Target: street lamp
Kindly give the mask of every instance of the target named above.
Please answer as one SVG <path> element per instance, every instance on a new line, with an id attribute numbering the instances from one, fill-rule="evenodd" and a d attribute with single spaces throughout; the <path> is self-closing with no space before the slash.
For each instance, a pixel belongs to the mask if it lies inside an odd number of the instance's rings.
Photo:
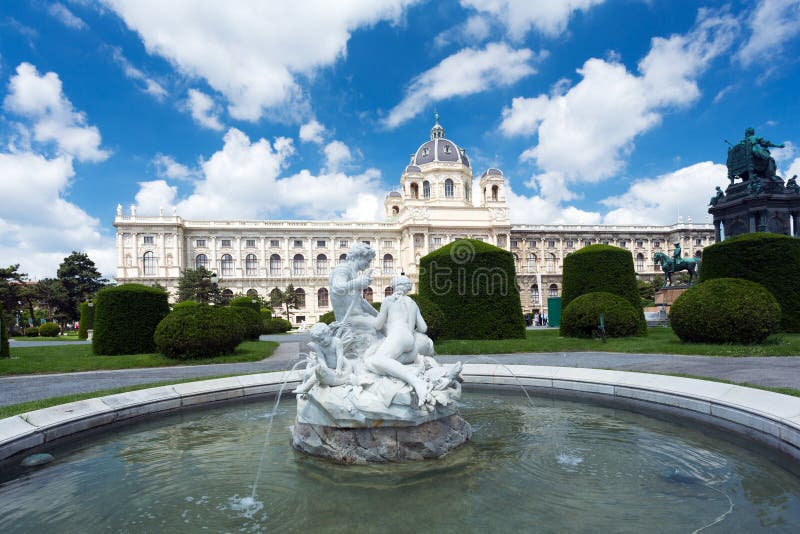
<path id="1" fill-rule="evenodd" d="M 215 272 L 212 272 L 210 276 L 211 287 L 212 293 L 212 300 L 211 304 L 213 305 L 217 303 L 217 294 L 218 284 L 219 278 Z"/>

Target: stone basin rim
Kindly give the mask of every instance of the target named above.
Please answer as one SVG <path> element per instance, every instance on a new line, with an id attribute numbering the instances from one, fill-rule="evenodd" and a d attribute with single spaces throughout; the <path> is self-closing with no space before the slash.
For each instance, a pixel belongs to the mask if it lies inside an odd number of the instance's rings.
<path id="1" fill-rule="evenodd" d="M 657 415 L 661 414 L 716 427 L 761 443 L 800 463 L 800 398 L 737 385 L 697 379 L 645 373 L 569 367 L 491 364 L 465 364 L 462 373 L 465 388 L 507 389 L 523 385 L 529 393 L 584 401 L 609 403 L 628 409 Z M 284 379 L 288 379 L 284 394 L 301 381 L 301 371 L 278 371 L 162 386 L 77 401 L 0 419 L 0 461 L 39 450 L 52 442 L 87 431 L 135 420 L 142 417 L 169 413 L 179 409 L 278 393 Z"/>

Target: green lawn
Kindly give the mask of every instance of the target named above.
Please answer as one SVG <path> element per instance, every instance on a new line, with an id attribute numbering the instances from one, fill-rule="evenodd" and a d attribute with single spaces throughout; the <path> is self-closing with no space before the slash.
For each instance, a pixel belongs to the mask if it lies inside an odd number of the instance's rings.
<path id="1" fill-rule="evenodd" d="M 71 345 L 28 347 L 11 347 L 11 359 L 0 359 L 0 375 L 32 374 L 37 373 L 57 373 L 96 370 L 102 370 L 208 364 L 249 362 L 258 361 L 271 355 L 278 346 L 278 342 L 264 341 L 246 341 L 237 347 L 235 354 L 200 360 L 176 360 L 168 359 L 159 354 L 143 354 L 108 356 L 98 356 L 93 354 L 91 345 Z"/>
<path id="2" fill-rule="evenodd" d="M 492 340 L 445 340 L 436 343 L 436 354 L 495 354 L 529 352 L 565 352 L 596 351 L 630 353 L 647 353 L 722 356 L 777 356 L 800 355 L 800 334 L 777 334 L 770 337 L 764 345 L 719 345 L 681 342 L 670 328 L 655 327 L 649 328 L 647 337 L 618 338 L 605 340 L 569 338 L 560 337 L 557 329 L 537 330 L 528 330 L 526 339 Z"/>

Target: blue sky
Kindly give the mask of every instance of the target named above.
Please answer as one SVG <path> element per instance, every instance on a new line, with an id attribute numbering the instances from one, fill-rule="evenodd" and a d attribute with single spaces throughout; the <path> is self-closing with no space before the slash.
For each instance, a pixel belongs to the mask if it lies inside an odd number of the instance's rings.
<path id="1" fill-rule="evenodd" d="M 715 185 L 725 185 L 725 139 L 736 142 L 750 124 L 763 136 L 788 148 L 772 151 L 784 176 L 800 173 L 800 69 L 800 0 L 715 1 L 665 0 L 359 0 L 271 2 L 199 2 L 139 0 L 3 1 L 0 15 L 0 264 L 18 263 L 34 278 L 53 276 L 60 260 L 72 250 L 87 251 L 105 273 L 113 275 L 116 263 L 113 221 L 116 204 L 137 205 L 139 214 L 176 213 L 187 218 L 288 218 L 377 220 L 381 217 L 383 195 L 396 187 L 408 157 L 427 137 L 437 109 L 448 137 L 468 151 L 476 178 L 489 166 L 501 167 L 509 181 L 511 216 L 514 223 L 610 224 L 671 224 L 680 216 L 702 222 Z"/>

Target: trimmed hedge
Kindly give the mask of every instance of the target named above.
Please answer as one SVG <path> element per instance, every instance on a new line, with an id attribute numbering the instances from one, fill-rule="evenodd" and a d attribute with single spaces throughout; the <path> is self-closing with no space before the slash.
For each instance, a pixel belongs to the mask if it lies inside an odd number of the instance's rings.
<path id="1" fill-rule="evenodd" d="M 8 326 L 9 322 L 6 317 L 4 311 L 0 308 L 0 358 L 10 358 L 10 352 L 9 337 Z"/>
<path id="2" fill-rule="evenodd" d="M 39 335 L 39 331 L 38 327 L 34 326 L 29 326 L 24 329 L 24 335 L 27 337 L 36 337 Z"/>
<path id="3" fill-rule="evenodd" d="M 580 296 L 571 301 L 562 314 L 560 330 L 561 335 L 568 337 L 587 338 L 593 337 L 598 333 L 601 313 L 604 317 L 605 337 L 626 337 L 636 335 L 639 329 L 638 312 L 626 299 L 608 292 L 592 292 Z"/>
<path id="4" fill-rule="evenodd" d="M 252 308 L 251 306 L 246 307 L 241 305 L 237 306 L 231 305 L 230 310 L 237 314 L 245 329 L 245 339 L 250 340 L 257 340 L 261 334 L 263 329 L 263 322 L 260 313 Z"/>
<path id="5" fill-rule="evenodd" d="M 270 309 L 266 308 L 262 308 L 261 307 L 260 312 L 262 319 L 262 321 L 266 322 L 268 320 L 272 318 L 272 312 Z"/>
<path id="6" fill-rule="evenodd" d="M 329 311 L 320 316 L 319 321 L 320 322 L 324 323 L 329 325 L 335 321 L 335 315 L 333 311 Z"/>
<path id="7" fill-rule="evenodd" d="M 269 320 L 264 322 L 262 333 L 265 334 L 275 334 L 288 332 L 292 327 L 291 323 L 288 320 L 280 318 L 272 318 Z"/>
<path id="8" fill-rule="evenodd" d="M 191 309 L 199 307 L 201 305 L 199 302 L 192 300 L 188 300 L 176 303 L 172 307 L 172 311 L 183 309 Z"/>
<path id="9" fill-rule="evenodd" d="M 762 342 L 779 327 L 781 314 L 780 306 L 772 294 L 761 285 L 747 280 L 732 278 L 719 278 L 703 282 L 683 293 L 671 306 L 669 317 L 672 329 L 681 340 L 691 342 L 724 343 L 741 343 L 746 344 Z"/>
<path id="10" fill-rule="evenodd" d="M 55 323 L 50 322 L 41 325 L 38 329 L 39 335 L 43 337 L 53 337 L 57 336 L 61 333 L 61 329 L 59 325 Z"/>
<path id="11" fill-rule="evenodd" d="M 800 239 L 778 234 L 766 233 L 750 233 L 727 239 L 704 249 L 699 278 L 700 282 L 721 278 L 737 278 L 749 280 L 767 288 L 777 300 L 781 307 L 782 315 L 780 329 L 787 332 L 800 332 L 800 278 L 796 275 L 800 269 Z"/>
<path id="12" fill-rule="evenodd" d="M 637 312 L 638 323 L 636 335 L 647 335 L 647 328 L 638 288 L 631 251 L 608 245 L 597 244 L 585 247 L 564 257 L 563 268 L 562 310 L 566 310 L 570 303 L 581 295 L 597 292 L 607 292 L 621 297 L 629 302 Z M 566 335 L 562 321 L 561 335 Z"/>
<path id="13" fill-rule="evenodd" d="M 239 314 L 229 308 L 200 305 L 180 308 L 171 312 L 160 321 L 155 330 L 153 339 L 158 351 L 168 358 L 185 360 L 189 359 L 212 358 L 220 355 L 233 353 L 238 345 L 244 340 L 245 328 Z"/>
<path id="14" fill-rule="evenodd" d="M 444 339 L 500 339 L 525 337 L 525 324 L 516 280 L 513 256 L 510 252 L 477 240 L 460 239 L 442 247 L 421 258 L 418 293 L 437 306 L 443 314 L 440 337 Z"/>
<path id="15" fill-rule="evenodd" d="M 79 309 L 80 314 L 79 321 L 78 338 L 83 340 L 88 339 L 88 330 L 93 330 L 94 308 L 90 306 L 88 302 L 84 302 L 80 304 Z"/>
<path id="16" fill-rule="evenodd" d="M 151 353 L 156 351 L 153 335 L 158 324 L 170 312 L 167 293 L 160 289 L 139 284 L 124 284 L 119 286 L 106 288 L 98 292 L 94 304 L 95 309 L 93 343 L 94 354 L 103 355 Z"/>
<path id="17" fill-rule="evenodd" d="M 441 336 L 445 321 L 445 316 L 441 309 L 433 302 L 429 299 L 418 294 L 410 294 L 408 295 L 417 305 L 426 323 L 427 327 L 426 335 L 435 341 Z"/>
<path id="18" fill-rule="evenodd" d="M 239 297 L 235 298 L 230 301 L 230 306 L 235 307 L 243 307 L 252 309 L 260 314 L 261 307 L 257 300 L 253 304 L 253 298 L 244 296 L 246 297 Z"/>

